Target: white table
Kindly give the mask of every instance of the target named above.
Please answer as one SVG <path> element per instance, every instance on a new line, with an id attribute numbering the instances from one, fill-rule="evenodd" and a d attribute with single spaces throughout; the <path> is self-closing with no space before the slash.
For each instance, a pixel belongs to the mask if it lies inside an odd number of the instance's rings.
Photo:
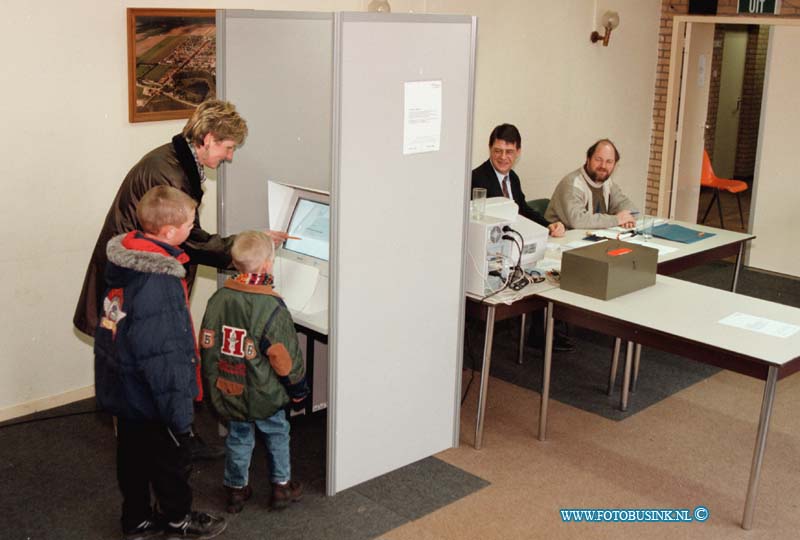
<path id="1" fill-rule="evenodd" d="M 495 322 L 518 316 L 523 316 L 521 328 L 524 328 L 526 314 L 546 307 L 547 302 L 537 294 L 552 289 L 557 286 L 545 280 L 545 282 L 528 286 L 520 292 L 504 291 L 482 301 L 480 296 L 467 293 L 466 313 L 468 317 L 486 321 L 485 337 L 479 394 L 474 447 L 479 450 L 482 445 L 482 438 Z M 654 238 L 650 242 L 676 248 L 674 252 L 658 256 L 658 273 L 667 274 L 715 260 L 733 255 L 737 257 L 731 290 L 735 290 L 745 242 L 754 239 L 753 235 L 722 230 L 695 224 L 674 221 L 670 221 L 693 229 L 715 233 L 715 235 L 691 244 L 685 244 Z M 584 238 L 588 230 L 568 230 L 563 238 L 550 238 L 549 241 L 559 246 Z M 612 379 L 609 383 L 609 394 L 613 388 L 613 378 L 616 373 L 617 356 L 620 348 L 618 340 L 615 346 L 612 361 Z M 521 330 L 519 348 L 520 360 L 523 350 L 524 332 Z M 636 344 L 636 358 L 637 364 L 641 344 Z M 626 405 L 628 383 L 624 393 Z M 631 344 L 629 352 L 635 347 Z"/>
<path id="2" fill-rule="evenodd" d="M 631 370 L 631 342 L 639 343 L 764 380 L 765 387 L 742 524 L 745 529 L 751 529 L 757 488 L 776 388 L 778 380 L 800 370 L 800 331 L 787 338 L 774 337 L 753 331 L 722 325 L 718 321 L 732 313 L 739 312 L 800 327 L 800 309 L 658 275 L 656 285 L 606 301 L 554 288 L 539 292 L 537 296 L 547 302 L 547 326 L 538 438 L 545 441 L 552 352 L 553 320 L 558 319 L 626 339 L 629 343 L 625 365 L 622 400 L 626 402 Z"/>
<path id="3" fill-rule="evenodd" d="M 547 303 L 536 294 L 558 286 L 548 281 L 539 283 L 529 285 L 520 291 L 514 291 L 506 290 L 485 299 L 472 293 L 467 293 L 466 313 L 467 317 L 484 320 L 486 324 L 480 382 L 474 448 L 481 449 L 489 376 L 492 354 L 493 337 L 495 322 L 518 316 L 524 316 L 528 313 L 546 307 Z M 524 332 L 520 334 L 519 354 L 521 358 L 524 344 Z M 524 319 L 522 325 L 524 329 Z"/>
<path id="4" fill-rule="evenodd" d="M 658 273 L 664 275 L 670 275 L 685 269 L 732 256 L 736 257 L 732 282 L 731 290 L 735 292 L 742 263 L 743 249 L 746 242 L 755 238 L 752 234 L 718 229 L 699 224 L 671 220 L 667 222 L 715 235 L 690 244 L 686 244 L 653 237 L 647 241 L 646 245 L 650 243 L 670 247 L 676 250 L 670 253 L 659 254 L 658 261 Z M 558 238 L 549 238 L 550 242 L 560 246 L 582 239 L 587 236 L 588 229 L 574 229 L 566 232 L 565 236 Z"/>
<path id="5" fill-rule="evenodd" d="M 689 244 L 654 237 L 644 241 L 643 245 L 657 248 L 661 246 L 669 248 L 669 252 L 658 254 L 658 273 L 662 275 L 671 275 L 683 270 L 728 257 L 734 256 L 735 260 L 730 290 L 736 292 L 743 259 L 744 245 L 756 237 L 751 234 L 713 228 L 704 225 L 671 220 L 665 222 L 683 226 L 695 230 L 713 234 L 699 241 Z M 607 389 L 609 397 L 613 394 L 621 342 L 618 337 L 614 345 Z M 586 229 L 568 230 L 564 237 L 551 239 L 551 242 L 562 248 L 567 244 L 583 239 L 591 231 Z M 628 344 L 633 350 L 634 365 L 631 388 L 635 392 L 639 371 L 641 344 Z M 636 235 L 635 239 L 639 242 L 642 236 Z"/>

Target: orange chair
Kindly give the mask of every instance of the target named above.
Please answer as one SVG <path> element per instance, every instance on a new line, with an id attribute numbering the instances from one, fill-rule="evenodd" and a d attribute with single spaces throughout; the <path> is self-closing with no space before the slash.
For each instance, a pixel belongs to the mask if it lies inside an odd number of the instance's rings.
<path id="1" fill-rule="evenodd" d="M 742 227 L 745 228 L 740 197 L 740 193 L 747 190 L 748 186 L 746 182 L 739 180 L 717 178 L 714 172 L 707 152 L 704 148 L 700 183 L 701 187 L 714 188 L 714 195 L 701 221 L 704 223 L 716 199 L 716 201 L 720 217 L 720 222 L 721 228 L 724 228 L 724 224 L 720 198 L 720 191 L 724 190 L 736 194 Z"/>

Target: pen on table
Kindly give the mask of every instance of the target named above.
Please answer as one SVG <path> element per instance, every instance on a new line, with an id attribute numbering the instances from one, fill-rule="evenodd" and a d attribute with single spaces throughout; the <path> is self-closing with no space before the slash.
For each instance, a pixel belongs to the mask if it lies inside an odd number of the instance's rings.
<path id="1" fill-rule="evenodd" d="M 287 235 L 286 238 L 287 239 L 297 240 L 301 240 L 302 238 L 300 237 Z"/>

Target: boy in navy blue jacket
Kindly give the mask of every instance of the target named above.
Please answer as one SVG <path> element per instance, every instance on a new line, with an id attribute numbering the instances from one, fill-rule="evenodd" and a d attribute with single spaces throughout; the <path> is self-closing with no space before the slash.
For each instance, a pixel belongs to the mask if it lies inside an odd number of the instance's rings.
<path id="1" fill-rule="evenodd" d="M 226 520 L 201 512 L 191 512 L 192 493 L 188 482 L 191 470 L 189 447 L 190 429 L 193 418 L 193 401 L 199 390 L 197 349 L 188 304 L 184 267 L 189 258 L 178 246 L 186 240 L 194 224 L 196 202 L 184 192 L 169 186 L 158 186 L 147 192 L 136 207 L 137 217 L 143 229 L 114 237 L 108 243 L 107 289 L 95 338 L 95 387 L 99 404 L 117 417 L 117 476 L 123 499 L 121 523 L 126 540 L 150 538 L 164 533 L 166 539 L 189 538 L 214 538 L 226 528 Z M 156 497 L 156 507 L 151 506 L 150 488 Z"/>

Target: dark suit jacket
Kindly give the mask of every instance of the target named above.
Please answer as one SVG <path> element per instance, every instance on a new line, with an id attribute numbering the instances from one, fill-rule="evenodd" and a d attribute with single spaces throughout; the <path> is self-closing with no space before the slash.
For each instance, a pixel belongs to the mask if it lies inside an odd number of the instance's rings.
<path id="1" fill-rule="evenodd" d="M 481 187 L 487 189 L 487 197 L 502 197 L 503 193 L 495 172 L 491 164 L 490 160 L 488 160 L 472 171 L 472 179 L 471 184 L 472 188 Z M 526 199 L 521 187 L 520 179 L 512 169 L 509 173 L 509 181 L 512 197 L 519 209 L 519 214 L 545 227 L 549 225 L 548 221 L 540 214 L 527 205 Z"/>

